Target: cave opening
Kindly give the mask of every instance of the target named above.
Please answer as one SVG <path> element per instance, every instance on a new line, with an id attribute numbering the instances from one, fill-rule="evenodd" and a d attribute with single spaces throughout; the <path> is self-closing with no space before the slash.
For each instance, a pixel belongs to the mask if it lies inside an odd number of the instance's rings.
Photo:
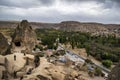
<path id="1" fill-rule="evenodd" d="M 20 41 L 16 41 L 18 42 L 15 42 L 15 46 L 20 47 L 21 45 Z"/>

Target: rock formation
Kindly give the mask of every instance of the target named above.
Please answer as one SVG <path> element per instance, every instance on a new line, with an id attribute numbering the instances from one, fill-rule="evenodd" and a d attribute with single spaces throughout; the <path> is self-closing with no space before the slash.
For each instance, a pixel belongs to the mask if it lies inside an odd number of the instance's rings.
<path id="1" fill-rule="evenodd" d="M 9 47 L 10 47 L 7 41 L 7 40 L 1 32 L 0 35 L 0 54 L 5 55 L 5 54 L 9 54 L 10 52 Z"/>
<path id="2" fill-rule="evenodd" d="M 27 20 L 23 20 L 20 24 L 18 24 L 17 28 L 16 28 L 14 33 L 12 37 L 12 48 L 14 49 L 16 47 L 20 47 L 28 50 L 29 51 L 30 51 L 35 47 L 37 38 L 36 39 L 36 35 L 34 31 L 30 25 L 29 24 Z"/>
<path id="3" fill-rule="evenodd" d="M 106 80 L 120 80 L 120 62 L 118 65 L 113 68 L 111 72 L 108 76 L 108 79 Z"/>
<path id="4" fill-rule="evenodd" d="M 88 22 L 84 23 L 85 22 L 70 21 L 64 21 L 60 23 L 45 23 L 37 22 L 33 22 L 29 23 L 33 26 L 31 27 L 37 28 L 41 28 L 52 29 L 50 28 L 55 29 L 57 29 L 69 31 L 76 31 L 85 32 L 89 32 L 93 34 L 93 35 L 97 34 L 95 35 L 100 35 L 107 34 L 105 35 L 110 34 L 115 34 L 116 36 L 120 36 L 120 24 L 107 24 L 97 23 L 93 22 L 95 23 Z M 15 26 L 20 22 L 5 21 L 0 21 L 0 28 L 15 28 Z"/>

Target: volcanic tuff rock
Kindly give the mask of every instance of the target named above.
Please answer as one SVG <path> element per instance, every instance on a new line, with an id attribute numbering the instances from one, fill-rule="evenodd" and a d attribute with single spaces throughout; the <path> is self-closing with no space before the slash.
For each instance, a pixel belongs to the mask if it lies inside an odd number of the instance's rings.
<path id="1" fill-rule="evenodd" d="M 120 62 L 118 65 L 113 68 L 111 72 L 108 76 L 108 79 L 106 80 L 120 80 Z"/>
<path id="2" fill-rule="evenodd" d="M 118 36 L 120 36 L 120 24 L 108 24 L 94 23 L 92 23 L 88 22 L 90 23 L 85 22 L 87 23 L 75 21 L 64 21 L 60 23 L 48 23 L 36 22 L 32 22 L 30 23 L 33 28 L 50 28 L 63 30 L 70 31 L 74 31 L 87 32 L 92 33 L 94 35 L 101 35 L 106 34 L 104 35 L 110 34 L 114 34 Z M 7 21 L 0 21 L 0 28 L 14 28 L 17 24 L 18 22 L 17 21 L 13 22 Z"/>
<path id="3" fill-rule="evenodd" d="M 16 28 L 14 33 L 12 37 L 12 48 L 19 47 L 26 47 L 24 48 L 29 50 L 27 51 L 30 51 L 35 47 L 37 38 L 36 39 L 36 34 L 32 28 L 29 24 L 27 20 L 23 20 L 20 24 L 18 24 L 17 28 Z"/>
<path id="4" fill-rule="evenodd" d="M 75 21 L 65 21 L 60 23 L 61 25 L 61 29 L 72 31 L 73 31 L 74 28 L 74 31 L 78 31 L 87 32 L 94 32 L 99 31 L 97 32 L 102 31 L 109 31 L 104 27 L 105 26 L 99 23 L 82 23 Z"/>
<path id="5" fill-rule="evenodd" d="M 10 47 L 7 40 L 1 32 L 0 34 L 0 54 L 4 55 L 8 53 L 9 55 L 10 53 L 10 49 L 9 51 Z"/>

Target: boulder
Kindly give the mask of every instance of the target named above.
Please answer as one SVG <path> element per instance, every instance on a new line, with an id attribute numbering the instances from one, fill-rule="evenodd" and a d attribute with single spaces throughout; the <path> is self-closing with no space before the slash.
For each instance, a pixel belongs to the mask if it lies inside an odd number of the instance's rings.
<path id="1" fill-rule="evenodd" d="M 24 46 L 24 50 L 27 49 L 28 51 L 32 51 L 36 44 L 37 38 L 36 39 L 36 34 L 30 25 L 27 20 L 23 20 L 20 24 L 18 24 L 17 28 L 16 28 L 14 33 L 12 37 L 12 49 L 16 48 L 14 47 L 19 47 L 23 48 Z"/>
<path id="2" fill-rule="evenodd" d="M 11 53 L 9 49 L 10 49 L 10 47 L 7 40 L 1 32 L 0 34 L 0 54 L 4 55 L 7 54 Z"/>

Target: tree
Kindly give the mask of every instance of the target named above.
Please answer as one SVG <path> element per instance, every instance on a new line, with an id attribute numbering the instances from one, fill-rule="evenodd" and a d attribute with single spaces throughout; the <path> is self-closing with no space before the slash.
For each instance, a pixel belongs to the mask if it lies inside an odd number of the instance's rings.
<path id="1" fill-rule="evenodd" d="M 102 72 L 100 68 L 96 67 L 95 70 L 95 75 L 98 76 L 102 75 Z"/>
<path id="2" fill-rule="evenodd" d="M 110 60 L 114 62 L 118 62 L 119 60 L 118 56 L 117 55 L 105 52 L 105 53 L 101 55 L 102 59 L 105 59 Z"/>
<path id="3" fill-rule="evenodd" d="M 110 60 L 103 60 L 102 63 L 105 67 L 110 68 L 112 64 L 112 61 Z"/>
<path id="4" fill-rule="evenodd" d="M 99 35 L 101 36 L 92 35 L 89 33 L 77 32 L 69 31 L 71 32 L 66 31 L 51 29 L 36 29 L 37 37 L 40 38 L 41 41 L 43 45 L 48 46 L 44 49 L 56 49 L 57 47 L 57 45 L 53 45 L 56 43 L 56 39 L 59 38 L 59 43 L 61 43 L 65 45 L 67 45 L 67 43 L 71 44 L 73 50 L 75 47 L 80 48 L 85 48 L 88 56 L 91 55 L 97 59 L 100 60 L 111 60 L 113 62 L 118 62 L 120 59 L 120 48 L 119 50 L 120 44 L 120 38 L 116 37 L 113 35 Z"/>

